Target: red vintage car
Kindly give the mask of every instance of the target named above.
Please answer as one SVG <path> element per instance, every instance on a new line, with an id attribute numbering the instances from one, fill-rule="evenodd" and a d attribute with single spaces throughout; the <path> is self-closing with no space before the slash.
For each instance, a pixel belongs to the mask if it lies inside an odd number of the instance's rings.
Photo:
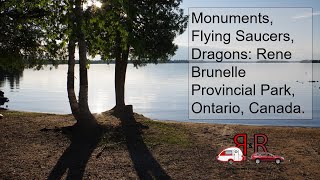
<path id="1" fill-rule="evenodd" d="M 264 152 L 257 152 L 251 155 L 251 160 L 255 161 L 258 164 L 263 161 L 272 162 L 276 162 L 274 163 L 279 164 L 284 161 L 284 157 L 279 156 L 271 154 L 272 153 Z"/>

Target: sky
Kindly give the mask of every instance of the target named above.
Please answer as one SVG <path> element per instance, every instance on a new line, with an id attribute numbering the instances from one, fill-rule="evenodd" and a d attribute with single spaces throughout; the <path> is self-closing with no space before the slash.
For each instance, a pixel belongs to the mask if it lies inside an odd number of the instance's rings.
<path id="1" fill-rule="evenodd" d="M 181 6 L 184 10 L 185 14 L 188 14 L 188 9 L 198 7 L 286 7 L 284 8 L 293 7 L 299 7 L 299 8 L 303 7 L 312 8 L 313 13 L 307 13 L 297 12 L 297 15 L 292 14 L 292 18 L 296 20 L 305 21 L 312 19 L 313 15 L 313 59 L 320 59 L 320 0 L 184 0 Z M 175 41 L 179 48 L 176 53 L 177 54 L 171 58 L 174 59 L 188 59 L 188 28 L 184 33 L 176 38 Z M 303 25 L 295 31 L 303 31 L 304 29 Z M 305 45 L 300 45 L 301 48 L 305 47 Z M 286 24 L 281 27 L 286 28 Z M 303 36 L 298 38 L 303 39 Z"/>

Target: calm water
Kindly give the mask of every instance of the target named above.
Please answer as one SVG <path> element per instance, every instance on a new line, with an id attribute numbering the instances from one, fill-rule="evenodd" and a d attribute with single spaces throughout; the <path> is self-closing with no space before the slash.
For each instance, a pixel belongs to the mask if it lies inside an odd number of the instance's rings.
<path id="1" fill-rule="evenodd" d="M 136 69 L 131 63 L 128 67 L 126 86 L 126 103 L 133 105 L 135 112 L 141 113 L 151 118 L 161 120 L 167 120 L 188 121 L 188 64 L 168 64 L 150 65 Z M 69 107 L 66 89 L 66 85 L 67 65 L 61 65 L 56 69 L 45 68 L 37 72 L 31 69 L 26 69 L 22 74 L 0 79 L 0 88 L 10 100 L 9 109 L 27 111 L 57 113 L 66 114 L 71 112 Z M 114 65 L 91 65 L 89 72 L 89 104 L 92 112 L 101 112 L 112 108 L 115 104 L 114 89 Z M 313 83 L 313 120 L 294 120 L 290 121 L 286 120 L 214 120 L 206 121 L 202 120 L 198 122 L 227 123 L 269 125 L 302 126 L 320 127 L 320 82 Z M 320 64 L 314 64 L 314 80 L 320 80 Z M 78 84 L 78 76 L 77 74 L 75 83 Z"/>

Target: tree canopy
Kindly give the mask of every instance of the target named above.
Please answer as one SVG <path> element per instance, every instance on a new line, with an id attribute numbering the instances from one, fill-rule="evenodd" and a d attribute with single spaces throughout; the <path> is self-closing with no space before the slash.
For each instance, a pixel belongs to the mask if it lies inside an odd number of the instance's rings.
<path id="1" fill-rule="evenodd" d="M 101 9 L 93 8 L 88 10 L 87 17 L 94 16 L 94 18 L 90 18 L 91 25 L 87 27 L 89 34 L 91 41 L 90 53 L 93 55 L 100 54 L 103 59 L 112 59 L 116 58 L 119 46 L 123 50 L 127 48 L 129 51 L 129 58 L 138 65 L 142 65 L 146 63 L 156 63 L 159 61 L 166 61 L 171 56 L 173 56 L 178 47 L 172 42 L 176 36 L 184 32 L 187 25 L 187 17 L 183 15 L 183 10 L 179 8 L 182 0 L 162 0 L 158 1 L 148 0 L 137 1 L 123 0 L 104 1 Z"/>
<path id="2" fill-rule="evenodd" d="M 49 36 L 49 31 L 44 29 L 44 24 L 48 23 L 47 19 L 53 12 L 48 0 L 32 0 L 28 1 L 16 0 L 7 1 L 1 0 L 0 3 L 0 55 L 1 61 L 0 68 L 11 67 L 15 66 L 18 68 L 26 66 L 31 67 L 37 66 L 39 67 L 49 60 L 54 63 L 56 59 L 60 59 L 65 56 L 66 51 L 61 47 L 59 43 L 49 43 L 54 41 L 55 37 Z"/>

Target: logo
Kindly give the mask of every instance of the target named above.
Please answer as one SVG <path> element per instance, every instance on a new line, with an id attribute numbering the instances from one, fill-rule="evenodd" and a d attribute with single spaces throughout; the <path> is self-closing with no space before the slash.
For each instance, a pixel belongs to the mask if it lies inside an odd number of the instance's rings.
<path id="1" fill-rule="evenodd" d="M 223 162 L 228 162 L 229 164 L 233 164 L 233 162 L 240 162 L 248 160 L 247 157 L 247 147 L 252 148 L 252 143 L 248 143 L 247 139 L 248 135 L 244 133 L 242 134 L 236 134 L 233 139 L 233 140 L 236 146 L 227 148 L 221 151 L 216 157 L 217 160 Z M 284 161 L 284 157 L 275 155 L 269 153 L 266 146 L 268 141 L 268 137 L 264 134 L 254 134 L 254 142 L 253 144 L 254 148 L 254 152 L 251 156 L 250 159 L 258 164 L 265 161 L 266 162 L 274 162 L 277 164 L 279 164 Z M 259 151 L 260 148 L 263 151 Z M 242 147 L 243 151 L 240 149 Z"/>

